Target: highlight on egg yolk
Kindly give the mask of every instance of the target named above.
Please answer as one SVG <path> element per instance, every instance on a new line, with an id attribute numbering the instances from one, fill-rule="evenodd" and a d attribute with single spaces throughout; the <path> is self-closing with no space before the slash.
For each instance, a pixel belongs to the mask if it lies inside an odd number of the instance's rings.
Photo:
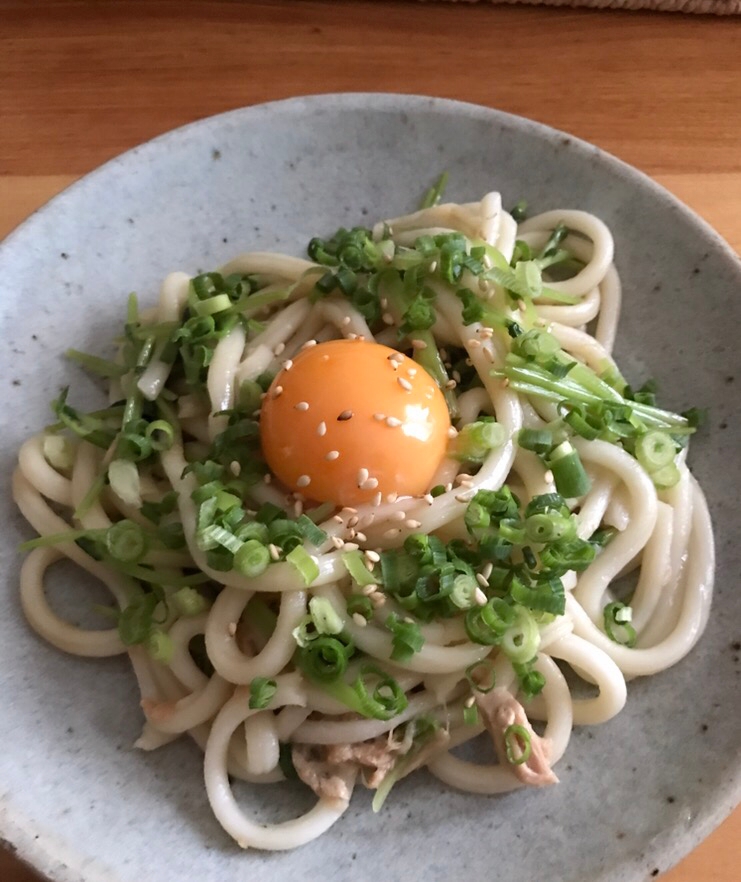
<path id="1" fill-rule="evenodd" d="M 261 412 L 261 436 L 263 452 L 271 471 L 290 489 L 316 501 L 350 505 L 372 501 L 377 494 L 424 495 L 444 455 L 448 439 L 450 420 L 446 402 L 434 379 L 412 359 L 389 347 L 362 340 L 335 340 L 304 348 L 289 365 L 278 373 L 263 401 Z"/>

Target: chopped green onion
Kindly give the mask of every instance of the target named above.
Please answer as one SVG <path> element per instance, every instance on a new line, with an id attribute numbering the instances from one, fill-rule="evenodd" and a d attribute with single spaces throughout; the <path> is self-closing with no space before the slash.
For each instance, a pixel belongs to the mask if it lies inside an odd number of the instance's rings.
<path id="1" fill-rule="evenodd" d="M 426 192 L 419 208 L 424 209 L 429 208 L 439 204 L 448 182 L 448 174 L 445 170 L 436 181 Z"/>
<path id="2" fill-rule="evenodd" d="M 680 478 L 680 473 L 677 465 L 673 462 L 651 473 L 651 478 L 655 486 L 659 489 L 667 489 L 676 485 Z"/>
<path id="3" fill-rule="evenodd" d="M 635 445 L 636 457 L 645 470 L 651 474 L 672 463 L 676 453 L 676 445 L 670 436 L 666 433 L 658 430 L 648 432 L 637 439 Z"/>
<path id="4" fill-rule="evenodd" d="M 496 686 L 496 680 L 494 666 L 493 662 L 489 659 L 484 659 L 471 665 L 465 670 L 465 675 L 473 691 L 485 694 L 491 691 Z"/>
<path id="5" fill-rule="evenodd" d="M 71 360 L 75 361 L 91 373 L 101 377 L 112 378 L 122 377 L 129 370 L 126 366 L 74 349 L 69 349 L 65 352 L 65 356 Z"/>
<path id="6" fill-rule="evenodd" d="M 463 713 L 463 717 L 464 725 L 475 726 L 479 723 L 478 707 L 474 704 L 470 706 L 464 706 Z"/>
<path id="7" fill-rule="evenodd" d="M 372 618 L 374 609 L 373 604 L 369 597 L 362 595 L 352 594 L 347 601 L 347 612 L 351 616 L 358 614 L 367 620 Z"/>
<path id="8" fill-rule="evenodd" d="M 370 664 L 366 664 L 361 667 L 359 675 L 351 687 L 358 699 L 363 715 L 382 720 L 388 720 L 399 714 L 407 707 L 408 701 L 404 692 L 396 680 L 377 666 Z M 375 676 L 379 678 L 373 689 L 372 695 L 369 693 L 369 682 L 365 679 L 368 675 Z"/>
<path id="9" fill-rule="evenodd" d="M 320 683 L 331 683 L 340 679 L 346 670 L 351 650 L 345 644 L 335 637 L 323 635 L 311 640 L 307 640 L 306 645 L 298 649 L 297 663 L 309 678 Z"/>
<path id="10" fill-rule="evenodd" d="M 482 463 L 490 451 L 503 445 L 506 439 L 506 433 L 504 427 L 499 423 L 489 420 L 485 421 L 481 420 L 465 425 L 449 445 L 449 455 L 460 461 Z"/>
<path id="11" fill-rule="evenodd" d="M 554 445 L 554 435 L 552 431 L 544 429 L 540 430 L 538 429 L 524 428 L 519 431 L 517 440 L 520 447 L 542 456 L 550 452 Z"/>
<path id="12" fill-rule="evenodd" d="M 320 571 L 317 560 L 309 554 L 303 546 L 298 545 L 286 555 L 286 559 L 298 572 L 307 586 L 313 582 L 318 578 Z"/>
<path id="13" fill-rule="evenodd" d="M 155 420 L 146 427 L 145 436 L 149 439 L 155 451 L 161 451 L 170 449 L 174 443 L 175 435 L 175 431 L 172 425 L 164 420 Z"/>
<path id="14" fill-rule="evenodd" d="M 147 645 L 147 651 L 154 661 L 166 664 L 171 662 L 174 652 L 174 644 L 172 638 L 166 633 L 160 630 L 152 630 L 148 636 L 146 641 Z"/>
<path id="15" fill-rule="evenodd" d="M 340 556 L 343 564 L 353 580 L 358 586 L 363 587 L 377 583 L 378 579 L 367 567 L 364 562 L 362 554 L 359 550 L 344 553 Z"/>
<path id="16" fill-rule="evenodd" d="M 548 460 L 548 466 L 553 474 L 554 482 L 559 493 L 566 498 L 576 498 L 585 495 L 591 487 L 591 483 L 582 463 L 578 453 L 568 441 L 564 441 L 553 450 Z"/>
<path id="17" fill-rule="evenodd" d="M 629 648 L 635 647 L 637 639 L 637 632 L 631 623 L 632 613 L 631 608 L 620 602 L 613 602 L 606 605 L 603 612 L 604 626 L 605 632 L 612 641 Z"/>
<path id="18" fill-rule="evenodd" d="M 132 600 L 120 613 L 118 623 L 118 633 L 123 643 L 128 646 L 144 643 L 152 630 L 154 613 L 159 603 L 159 599 L 152 593 L 146 593 Z"/>
<path id="19" fill-rule="evenodd" d="M 275 680 L 262 677 L 254 677 L 250 683 L 250 695 L 248 705 L 250 709 L 266 709 L 277 692 L 277 684 Z"/>
<path id="20" fill-rule="evenodd" d="M 197 615 L 205 610 L 208 604 L 206 600 L 195 588 L 188 586 L 184 586 L 176 591 L 170 598 L 174 608 L 183 616 L 192 616 Z"/>
<path id="21" fill-rule="evenodd" d="M 501 641 L 502 650 L 512 662 L 526 663 L 536 655 L 540 642 L 540 634 L 537 623 L 531 613 L 522 607 L 518 607 L 516 614 L 515 622 L 504 634 Z"/>
<path id="22" fill-rule="evenodd" d="M 327 533 L 316 525 L 316 524 L 311 518 L 303 514 L 296 519 L 296 525 L 304 539 L 313 546 L 318 547 L 322 545 L 327 539 Z"/>
<path id="23" fill-rule="evenodd" d="M 448 595 L 451 602 L 459 609 L 469 610 L 476 604 L 475 597 L 478 586 L 476 579 L 470 575 L 463 573 L 456 576 L 453 581 L 452 592 Z"/>
<path id="24" fill-rule="evenodd" d="M 319 634 L 324 634 L 333 635 L 341 633 L 344 627 L 342 619 L 334 609 L 331 603 L 327 598 L 319 597 L 312 597 L 309 603 L 310 614 L 315 626 L 316 630 Z"/>
<path id="25" fill-rule="evenodd" d="M 524 200 L 519 200 L 510 210 L 510 214 L 517 224 L 522 223 L 527 217 L 527 211 L 528 203 Z"/>
<path id="26" fill-rule="evenodd" d="M 507 727 L 504 733 L 505 748 L 508 761 L 514 765 L 520 765 L 526 763 L 530 757 L 532 752 L 531 735 L 526 728 L 518 724 L 514 724 Z"/>
<path id="27" fill-rule="evenodd" d="M 146 555 L 148 548 L 147 538 L 141 527 L 135 522 L 124 519 L 112 525 L 106 530 L 105 537 L 106 549 L 112 558 L 116 561 L 128 564 L 139 563 Z"/>
<path id="28" fill-rule="evenodd" d="M 71 440 L 63 435 L 45 434 L 43 441 L 43 453 L 45 458 L 50 465 L 58 471 L 64 472 L 70 470 L 74 464 L 75 450 Z"/>
<path id="29" fill-rule="evenodd" d="M 141 497 L 139 470 L 134 462 L 123 459 L 115 459 L 110 462 L 107 470 L 108 478 L 111 489 L 122 502 L 133 507 L 140 507 L 142 502 Z"/>
<path id="30" fill-rule="evenodd" d="M 267 568 L 270 562 L 270 553 L 268 548 L 256 539 L 248 539 L 234 554 L 234 559 L 233 564 L 235 569 L 244 576 L 248 578 L 254 578 L 262 574 Z"/>
<path id="31" fill-rule="evenodd" d="M 407 661 L 417 652 L 421 649 L 425 641 L 419 626 L 416 622 L 400 618 L 396 613 L 392 613 L 386 618 L 385 626 L 392 634 L 392 647 L 391 659 L 397 661 Z"/>

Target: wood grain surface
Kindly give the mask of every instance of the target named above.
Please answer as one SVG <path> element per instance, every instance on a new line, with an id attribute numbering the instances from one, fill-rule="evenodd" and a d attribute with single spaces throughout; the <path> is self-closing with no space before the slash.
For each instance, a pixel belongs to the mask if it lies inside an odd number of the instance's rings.
<path id="1" fill-rule="evenodd" d="M 340 91 L 385 91 L 429 94 L 477 102 L 539 120 L 596 143 L 653 176 L 710 222 L 737 251 L 741 251 L 741 19 L 667 14 L 413 2 L 278 2 L 182 0 L 178 2 L 72 2 L 0 2 L 0 237 L 67 184 L 123 150 L 187 121 L 243 105 L 301 94 Z M 678 866 L 661 876 L 668 882 L 737 882 L 741 877 L 741 809 Z M 36 877 L 9 854 L 0 850 L 0 881 L 32 882 Z"/>

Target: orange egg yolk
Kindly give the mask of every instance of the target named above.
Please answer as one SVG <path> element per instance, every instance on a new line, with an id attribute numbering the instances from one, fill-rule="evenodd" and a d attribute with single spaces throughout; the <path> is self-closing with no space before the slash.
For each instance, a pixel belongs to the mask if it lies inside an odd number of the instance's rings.
<path id="1" fill-rule="evenodd" d="M 379 494 L 424 495 L 446 451 L 450 421 L 446 402 L 434 379 L 411 358 L 384 345 L 360 340 L 336 340 L 304 348 L 293 361 L 279 372 L 261 404 L 261 436 L 263 452 L 271 471 L 289 488 L 312 500 L 346 506 L 369 502 Z"/>

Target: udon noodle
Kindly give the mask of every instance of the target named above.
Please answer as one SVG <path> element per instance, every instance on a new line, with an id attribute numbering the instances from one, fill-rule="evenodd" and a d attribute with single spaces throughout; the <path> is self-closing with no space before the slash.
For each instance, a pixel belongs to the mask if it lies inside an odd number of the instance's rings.
<path id="1" fill-rule="evenodd" d="M 290 849 L 314 839 L 340 819 L 358 779 L 375 789 L 377 809 L 395 781 L 421 766 L 453 788 L 491 795 L 552 783 L 574 726 L 604 724 L 624 708 L 627 680 L 664 671 L 690 652 L 706 625 L 712 592 L 713 540 L 706 502 L 685 461 L 691 420 L 656 409 L 650 391 L 632 393 L 611 358 L 622 297 L 610 230 L 597 217 L 579 210 L 555 210 L 517 222 L 493 192 L 474 204 L 433 204 L 407 216 L 311 243 L 311 261 L 272 253 L 242 253 L 216 274 L 192 278 L 178 271 L 165 278 L 156 306 L 140 314 L 134 300 L 112 361 L 72 355 L 108 380 L 109 407 L 81 415 L 61 398 L 55 405 L 59 423 L 24 442 L 13 481 L 14 500 L 41 539 L 32 541 L 21 571 L 21 603 L 31 627 L 62 651 L 95 658 L 127 653 L 140 688 L 144 725 L 136 746 L 151 751 L 187 734 L 203 749 L 207 795 L 220 824 L 243 848 Z M 379 493 L 354 506 L 312 501 L 310 488 L 286 487 L 267 471 L 259 447 L 260 400 L 275 393 L 275 377 L 315 345 L 342 338 L 377 341 L 432 372 L 452 409 L 451 447 L 422 495 Z M 66 557 L 102 583 L 113 597 L 112 628 L 88 631 L 62 619 L 46 601 L 50 566 Z M 229 778 L 269 785 L 295 772 L 318 793 L 315 808 L 290 822 L 264 825 L 236 801 Z M 485 765 L 461 757 L 456 747 L 488 732 L 500 761 Z M 545 570 L 566 541 L 575 562 Z M 451 452 L 463 438 L 483 440 L 483 450 Z M 391 565 L 414 568 L 416 585 L 406 586 Z M 432 324 L 410 312 L 411 301 L 434 310 Z"/>

